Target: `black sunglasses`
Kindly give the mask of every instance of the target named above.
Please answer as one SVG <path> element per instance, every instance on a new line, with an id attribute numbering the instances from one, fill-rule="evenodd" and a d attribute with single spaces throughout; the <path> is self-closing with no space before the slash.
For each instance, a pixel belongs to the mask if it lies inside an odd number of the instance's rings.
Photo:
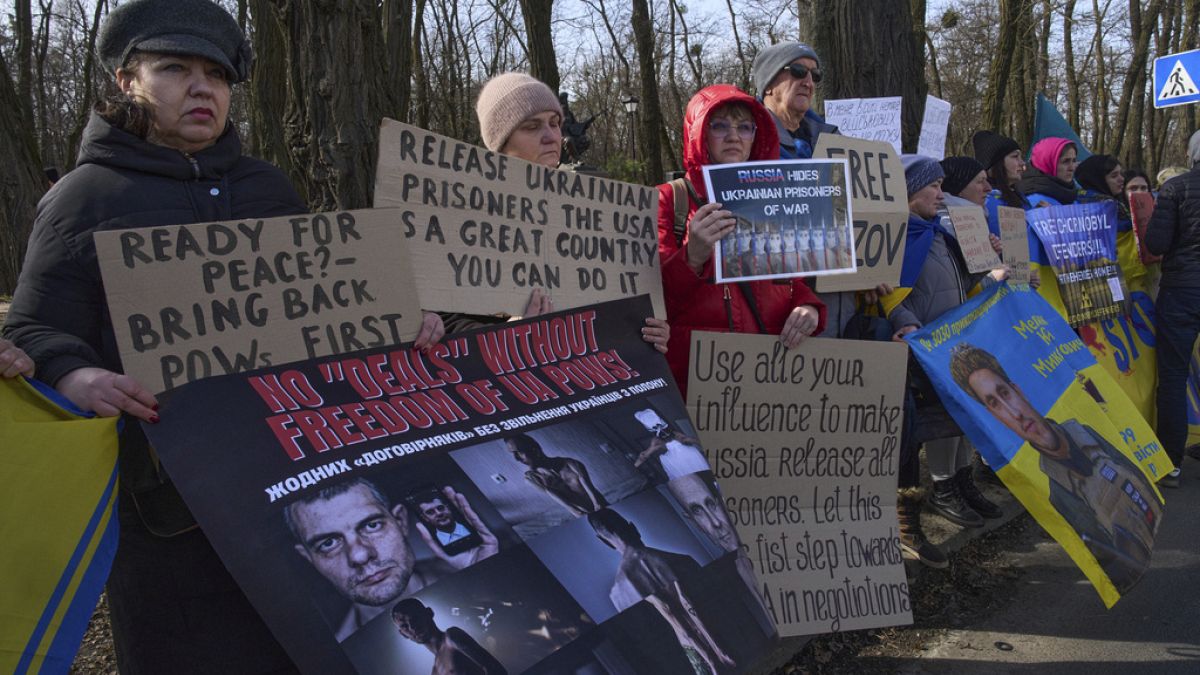
<path id="1" fill-rule="evenodd" d="M 801 64 L 788 64 L 781 69 L 789 72 L 794 79 L 803 79 L 811 73 L 814 84 L 822 81 L 822 75 L 820 69 L 815 67 L 811 68 L 805 66 Z"/>

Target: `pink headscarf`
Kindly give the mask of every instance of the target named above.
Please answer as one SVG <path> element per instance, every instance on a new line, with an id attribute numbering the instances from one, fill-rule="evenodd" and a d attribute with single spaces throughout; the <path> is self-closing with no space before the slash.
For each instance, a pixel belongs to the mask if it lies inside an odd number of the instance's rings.
<path id="1" fill-rule="evenodd" d="M 1057 177 L 1057 165 L 1062 152 L 1069 146 L 1074 147 L 1074 143 L 1068 139 L 1057 137 L 1047 137 L 1035 144 L 1032 149 L 1031 156 L 1031 162 L 1032 166 L 1048 176 Z"/>

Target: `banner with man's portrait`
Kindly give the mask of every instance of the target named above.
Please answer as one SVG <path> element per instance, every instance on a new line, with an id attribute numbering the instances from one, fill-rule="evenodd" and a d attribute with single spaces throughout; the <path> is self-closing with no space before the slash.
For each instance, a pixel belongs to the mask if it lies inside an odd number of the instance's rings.
<path id="1" fill-rule="evenodd" d="M 1154 483 L 1173 468 L 1152 430 L 1117 383 L 1095 360 L 1061 316 L 1036 293 L 1001 284 L 907 337 L 914 354 L 933 383 L 943 403 L 984 458 L 1037 521 L 1065 548 L 1109 608 L 1140 579 L 1150 563 L 1155 535 L 1163 514 L 1163 498 Z"/>
<path id="2" fill-rule="evenodd" d="M 776 632 L 666 362 L 639 334 L 643 321 L 653 310 L 644 295 L 449 336 L 426 352 L 402 344 L 192 382 L 161 396 L 161 422 L 146 428 L 166 467 L 218 553 L 296 663 L 307 672 L 423 675 L 433 672 L 510 673 L 743 673 L 772 646 Z"/>

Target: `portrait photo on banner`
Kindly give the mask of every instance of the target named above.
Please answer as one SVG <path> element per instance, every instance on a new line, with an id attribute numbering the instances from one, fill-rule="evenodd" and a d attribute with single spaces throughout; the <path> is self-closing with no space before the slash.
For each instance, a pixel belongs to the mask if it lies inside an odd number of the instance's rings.
<path id="1" fill-rule="evenodd" d="M 1109 607 L 1137 582 L 1149 566 L 1156 532 L 1162 516 L 1163 499 L 1153 483 L 1171 467 L 1151 429 L 1116 382 L 1099 366 L 1060 315 L 1034 292 L 1000 285 L 909 338 L 914 354 L 929 375 L 949 411 L 989 464 L 1024 506 L 1076 561 Z"/>

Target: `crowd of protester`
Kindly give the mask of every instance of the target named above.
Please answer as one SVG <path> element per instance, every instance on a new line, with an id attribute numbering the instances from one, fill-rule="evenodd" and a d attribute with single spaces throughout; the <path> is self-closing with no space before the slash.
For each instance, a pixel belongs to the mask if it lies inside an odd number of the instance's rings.
<path id="1" fill-rule="evenodd" d="M 39 377 L 82 410 L 158 422 L 157 401 L 143 384 L 122 373 L 91 234 L 101 230 L 296 214 L 306 209 L 284 174 L 275 167 L 246 156 L 228 116 L 232 86 L 246 79 L 251 63 L 246 36 L 231 15 L 207 0 L 132 0 L 112 10 L 99 36 L 98 53 L 114 84 L 112 94 L 96 106 L 84 134 L 78 164 L 49 191 L 41 203 L 0 349 L 0 375 Z M 1147 173 L 1104 154 L 1077 163 L 1079 149 L 1067 138 L 1045 138 L 1032 147 L 1028 164 L 1017 141 L 984 129 L 973 135 L 974 156 L 903 157 L 908 206 L 907 248 L 899 286 L 819 295 L 802 279 L 715 284 L 714 244 L 734 230 L 734 215 L 706 194 L 701 172 L 704 165 L 810 157 L 821 135 L 840 133 L 813 109 L 813 100 L 823 76 L 819 54 L 799 42 L 782 42 L 760 50 L 751 67 L 756 93 L 723 83 L 699 90 L 686 106 L 683 134 L 684 178 L 659 186 L 658 232 L 667 320 L 647 319 L 643 337 L 665 353 L 681 390 L 685 387 L 691 330 L 772 334 L 788 349 L 803 349 L 806 338 L 841 337 L 858 308 L 882 300 L 896 341 L 965 302 L 973 290 L 1005 281 L 1008 267 L 972 275 L 946 218 L 946 206 L 975 205 L 985 210 L 995 251 L 1002 256 L 996 207 L 1034 208 L 1108 199 L 1117 202 L 1123 249 L 1133 245 L 1127 195 L 1153 187 Z M 108 590 L 121 673 L 160 672 L 166 664 L 202 671 L 214 656 L 261 672 L 291 669 L 291 663 L 223 566 L 156 460 L 138 424 L 125 424 L 121 442 L 120 542 Z M 1184 389 L 1193 345 L 1200 330 L 1200 167 L 1157 176 L 1157 206 L 1146 236 L 1146 248 L 1164 256 L 1158 298 L 1158 433 L 1174 464 L 1181 465 L 1188 430 Z M 975 484 L 971 445 L 953 423 L 918 366 L 910 366 L 898 486 L 900 541 L 904 557 L 944 568 L 948 557 L 924 537 L 921 505 L 962 527 L 979 527 L 1002 512 Z M 507 72 L 484 85 L 476 109 L 487 148 L 551 167 L 558 165 L 563 142 L 563 112 L 555 92 L 529 75 Z M 429 312 L 414 346 L 427 348 L 445 334 L 498 319 Z M 537 291 L 527 300 L 526 316 L 552 311 L 551 298 Z M 932 489 L 926 499 L 919 461 L 922 446 Z M 1190 141 L 1189 158 L 1200 164 L 1200 131 Z M 1159 484 L 1178 486 L 1179 469 Z"/>

